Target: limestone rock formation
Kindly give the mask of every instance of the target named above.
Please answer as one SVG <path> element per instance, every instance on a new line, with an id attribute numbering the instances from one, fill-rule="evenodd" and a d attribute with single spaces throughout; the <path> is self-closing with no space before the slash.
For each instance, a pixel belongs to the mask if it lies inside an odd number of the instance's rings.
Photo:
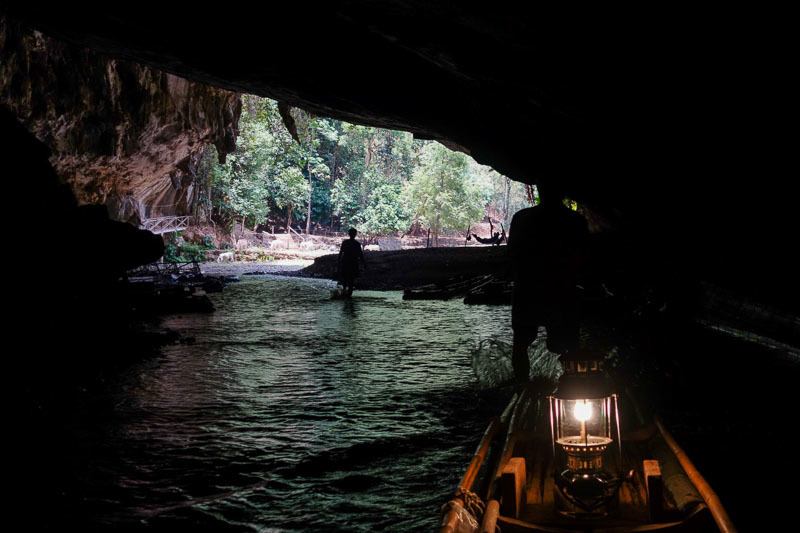
<path id="1" fill-rule="evenodd" d="M 795 168 L 791 138 L 783 133 L 794 105 L 789 17 L 764 9 L 720 10 L 712 6 L 611 6 L 604 4 L 555 10 L 533 3 L 499 0 L 492 3 L 442 0 L 328 1 L 299 0 L 271 5 L 267 13 L 238 12 L 235 24 L 222 24 L 211 10 L 175 8 L 147 1 L 86 5 L 19 2 L 2 4 L 9 15 L 52 36 L 120 58 L 131 59 L 219 87 L 266 96 L 308 111 L 357 123 L 411 131 L 418 137 L 437 139 L 519 181 L 559 180 L 569 195 L 625 235 L 624 247 L 633 251 L 635 268 L 668 276 L 711 279 L 783 299 L 787 286 L 797 291 L 792 245 L 797 227 L 789 168 Z"/>
<path id="2" fill-rule="evenodd" d="M 196 192 L 195 175 L 199 161 L 208 147 L 213 144 L 222 159 L 234 149 L 241 104 L 237 93 L 208 86 L 132 62 L 109 58 L 81 47 L 64 43 L 26 29 L 16 22 L 0 17 L 0 102 L 11 110 L 52 152 L 51 162 L 59 175 L 70 184 L 80 203 L 106 204 L 113 219 L 135 222 L 154 216 L 188 214 Z"/>

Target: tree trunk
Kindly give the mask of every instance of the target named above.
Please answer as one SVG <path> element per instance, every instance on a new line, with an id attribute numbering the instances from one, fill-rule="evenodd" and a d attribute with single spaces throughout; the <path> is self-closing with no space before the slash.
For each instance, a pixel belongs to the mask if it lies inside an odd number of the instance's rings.
<path id="1" fill-rule="evenodd" d="M 291 223 L 292 219 L 292 207 L 290 204 L 287 209 L 286 233 L 289 234 L 290 232 Z"/>
<path id="2" fill-rule="evenodd" d="M 511 182 L 510 178 L 506 178 L 506 193 L 505 197 L 504 216 L 504 221 L 508 222 L 510 198 L 511 186 Z"/>
<path id="3" fill-rule="evenodd" d="M 370 166 L 373 156 L 373 152 L 374 148 L 373 144 L 374 140 L 374 134 L 375 136 L 374 129 L 372 133 L 369 137 L 366 143 L 365 164 L 365 170 Z"/>
<path id="4" fill-rule="evenodd" d="M 337 138 L 337 143 L 334 148 L 333 159 L 332 163 L 331 176 L 331 188 L 335 184 L 336 178 L 337 161 L 339 148 L 339 143 Z"/>
<path id="5" fill-rule="evenodd" d="M 436 219 L 434 229 L 434 246 L 437 247 L 439 246 L 438 235 L 439 237 L 440 225 L 440 214 L 438 210 L 437 212 Z"/>
<path id="6" fill-rule="evenodd" d="M 311 214 L 311 203 L 312 205 L 311 191 L 309 191 L 308 201 L 307 205 L 308 211 L 305 231 L 306 235 L 309 235 L 310 230 Z"/>
<path id="7" fill-rule="evenodd" d="M 313 186 L 312 181 L 312 177 L 308 167 L 308 163 L 306 163 L 306 173 L 308 177 L 309 189 L 308 195 L 307 210 L 306 229 L 305 231 L 306 235 L 309 235 L 310 229 L 311 216 L 312 198 Z"/>
<path id="8" fill-rule="evenodd" d="M 334 149 L 331 176 L 330 190 L 333 191 L 336 181 L 336 176 L 337 162 L 339 147 L 339 142 L 337 138 L 337 143 Z M 330 232 L 333 232 L 334 226 L 334 216 L 333 209 L 331 209 L 330 224 Z"/>

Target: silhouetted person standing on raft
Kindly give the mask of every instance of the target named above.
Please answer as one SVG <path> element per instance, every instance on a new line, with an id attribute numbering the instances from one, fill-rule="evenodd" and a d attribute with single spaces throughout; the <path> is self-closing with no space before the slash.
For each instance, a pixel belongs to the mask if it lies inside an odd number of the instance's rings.
<path id="1" fill-rule="evenodd" d="M 517 381 L 528 382 L 529 370 L 528 346 L 536 339 L 539 325 L 547 329 L 547 350 L 563 355 L 578 350 L 580 325 L 576 285 L 588 238 L 587 221 L 580 215 L 563 205 L 563 193 L 557 185 L 545 182 L 537 185 L 540 197 L 540 205 L 518 211 L 512 219 L 508 240 L 508 247 L 514 275 L 514 285 L 512 310 L 513 346 L 512 362 Z"/>
<path id="2" fill-rule="evenodd" d="M 354 289 L 355 280 L 359 273 L 359 262 L 366 268 L 366 263 L 360 242 L 355 239 L 358 231 L 354 228 L 350 228 L 349 233 L 350 238 L 342 242 L 338 258 L 339 279 L 343 287 L 343 296 L 347 298 L 351 296 Z"/>

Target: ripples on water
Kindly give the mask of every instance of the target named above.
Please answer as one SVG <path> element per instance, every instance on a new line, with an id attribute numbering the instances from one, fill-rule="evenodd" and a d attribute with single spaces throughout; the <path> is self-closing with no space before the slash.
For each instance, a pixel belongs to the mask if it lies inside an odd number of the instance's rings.
<path id="1" fill-rule="evenodd" d="M 215 298 L 216 313 L 168 318 L 165 325 L 195 339 L 194 343 L 165 347 L 161 356 L 130 367 L 108 393 L 115 408 L 96 423 L 103 426 L 87 435 L 73 435 L 79 449 L 73 475 L 79 502 L 74 510 L 76 525 L 94 528 L 214 531 L 436 530 L 440 508 L 454 489 L 490 417 L 501 410 L 511 391 L 498 385 L 512 377 L 507 342 L 511 338 L 509 307 L 464 306 L 460 301 L 402 301 L 399 292 L 357 292 L 353 301 L 329 300 L 330 282 L 264 277 L 232 285 Z M 532 355 L 545 361 L 546 353 Z"/>

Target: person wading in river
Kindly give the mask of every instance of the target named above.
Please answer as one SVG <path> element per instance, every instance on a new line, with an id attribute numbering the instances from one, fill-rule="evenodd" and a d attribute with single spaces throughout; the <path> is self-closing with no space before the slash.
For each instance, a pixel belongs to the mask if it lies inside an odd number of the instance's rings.
<path id="1" fill-rule="evenodd" d="M 343 287 L 343 295 L 346 299 L 351 296 L 354 289 L 355 280 L 359 273 L 359 261 L 366 269 L 366 263 L 360 242 L 355 239 L 358 231 L 354 228 L 350 228 L 349 233 L 350 238 L 342 242 L 338 258 L 339 280 Z"/>
<path id="2" fill-rule="evenodd" d="M 579 323 L 578 298 L 576 286 L 588 239 L 587 221 L 580 215 L 563 205 L 563 194 L 557 184 L 545 181 L 537 185 L 540 197 L 540 205 L 518 211 L 512 219 L 508 239 L 508 248 L 513 271 L 514 287 L 512 305 L 513 351 L 512 360 L 515 376 L 518 382 L 528 382 L 530 367 L 527 348 L 536 339 L 539 326 L 547 328 L 547 350 L 563 355 L 576 351 L 579 344 Z"/>

